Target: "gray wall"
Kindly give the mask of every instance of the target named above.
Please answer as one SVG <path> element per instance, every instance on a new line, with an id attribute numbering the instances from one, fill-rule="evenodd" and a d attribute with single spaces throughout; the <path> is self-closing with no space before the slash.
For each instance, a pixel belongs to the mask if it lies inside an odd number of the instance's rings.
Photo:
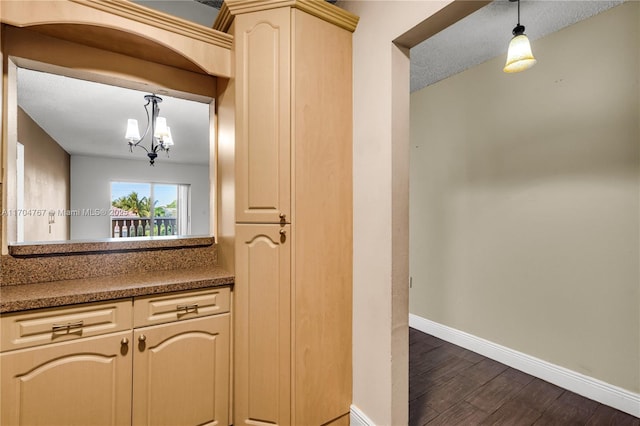
<path id="1" fill-rule="evenodd" d="M 111 191 L 110 182 L 117 181 L 148 182 L 182 184 L 191 184 L 191 208 L 192 214 L 191 235 L 208 235 L 213 233 L 209 229 L 209 168 L 205 166 L 174 164 L 164 161 L 163 155 L 159 156 L 154 167 L 150 166 L 147 160 L 138 161 L 74 155 L 71 158 L 71 210 L 94 209 L 110 210 L 111 206 Z M 101 239 L 110 237 L 110 217 L 105 215 L 89 216 L 71 216 L 71 239 Z M 144 158 L 144 151 L 136 154 Z"/>
<path id="2" fill-rule="evenodd" d="M 413 282 L 409 312 L 634 392 L 640 392 L 640 227 L 639 35 L 640 3 L 629 2 L 532 43 L 539 64 L 522 74 L 502 74 L 503 56 L 411 94 L 410 267 Z"/>

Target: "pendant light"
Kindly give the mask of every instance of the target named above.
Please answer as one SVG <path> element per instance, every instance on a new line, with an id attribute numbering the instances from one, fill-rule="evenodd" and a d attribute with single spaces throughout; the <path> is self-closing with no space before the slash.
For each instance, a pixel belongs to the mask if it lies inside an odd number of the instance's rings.
<path id="1" fill-rule="evenodd" d="M 141 137 L 139 131 L 137 119 L 128 119 L 127 128 L 125 136 L 128 142 L 131 153 L 134 147 L 139 147 L 145 150 L 150 161 L 150 165 L 153 166 L 158 155 L 158 151 L 166 151 L 167 155 L 170 149 L 174 144 L 170 130 L 164 117 L 160 117 L 158 104 L 162 102 L 162 97 L 151 94 L 143 97 L 147 101 L 144 106 L 148 120 L 145 132 Z M 151 130 L 151 142 L 149 150 L 140 143 L 150 131 Z M 148 105 L 151 104 L 151 116 L 149 116 Z"/>
<path id="2" fill-rule="evenodd" d="M 506 73 L 511 73 L 520 72 L 530 68 L 537 62 L 532 53 L 530 43 L 527 37 L 524 33 L 525 27 L 520 24 L 520 0 L 510 0 L 512 2 L 517 1 L 518 5 L 518 23 L 512 32 L 514 36 L 510 42 L 508 50 L 507 59 L 505 66 L 502 70 Z"/>

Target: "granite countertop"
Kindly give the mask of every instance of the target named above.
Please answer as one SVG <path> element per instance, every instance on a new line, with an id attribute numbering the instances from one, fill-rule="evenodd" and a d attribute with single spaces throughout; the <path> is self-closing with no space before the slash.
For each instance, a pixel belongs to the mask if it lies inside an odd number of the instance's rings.
<path id="1" fill-rule="evenodd" d="M 39 283 L 4 286 L 0 286 L 0 313 L 6 313 L 18 311 L 116 299 L 177 291 L 197 289 L 208 287 L 233 285 L 234 281 L 233 275 L 217 267 L 208 267 L 204 268 L 181 269 L 111 276 L 55 281 Z"/>
<path id="2" fill-rule="evenodd" d="M 169 248 L 177 248 L 211 246 L 215 243 L 215 238 L 210 236 L 152 236 L 154 237 L 120 238 L 112 238 L 100 240 L 96 240 L 84 241 L 80 240 L 45 242 L 29 243 L 12 243 L 8 248 L 10 256 L 38 256 L 56 254 L 76 254 L 103 253 L 135 250 Z"/>

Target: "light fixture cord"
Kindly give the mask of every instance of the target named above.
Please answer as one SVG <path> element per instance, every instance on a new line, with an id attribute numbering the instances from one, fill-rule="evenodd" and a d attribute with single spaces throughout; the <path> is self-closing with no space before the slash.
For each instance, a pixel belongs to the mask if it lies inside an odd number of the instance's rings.
<path id="1" fill-rule="evenodd" d="M 517 25 L 520 26 L 520 0 L 517 0 L 517 13 L 518 17 L 517 22 L 518 20 Z"/>

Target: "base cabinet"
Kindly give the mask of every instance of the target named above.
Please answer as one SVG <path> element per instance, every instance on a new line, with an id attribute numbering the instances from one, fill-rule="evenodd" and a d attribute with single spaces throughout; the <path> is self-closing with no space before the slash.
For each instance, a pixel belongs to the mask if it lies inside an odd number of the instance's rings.
<path id="1" fill-rule="evenodd" d="M 128 344 L 121 343 L 130 340 L 132 332 L 121 332 L 110 335 L 89 338 L 0 354 L 1 386 L 2 392 L 1 425 L 50 426 L 125 425 L 131 422 L 131 356 Z"/>
<path id="2" fill-rule="evenodd" d="M 220 425 L 227 424 L 229 404 L 229 313 L 214 317 L 207 317 L 180 322 L 142 328 L 134 330 L 133 383 L 133 425 L 165 426 Z"/>
<path id="3" fill-rule="evenodd" d="M 131 310 L 140 310 L 145 322 L 165 321 L 158 325 L 138 326 L 129 323 L 128 330 L 83 338 L 84 327 L 91 326 L 91 319 L 113 303 L 85 305 L 13 314 L 1 317 L 3 332 L 16 336 L 4 342 L 0 356 L 1 389 L 0 398 L 0 426 L 83 426 L 150 425 L 156 426 L 229 425 L 230 363 L 230 333 L 229 288 L 161 295 L 119 304 L 112 317 L 115 327 L 122 327 L 121 318 L 132 319 Z M 38 337 L 36 346 L 12 350 L 11 344 L 25 346 L 28 336 L 19 330 L 32 330 Z M 61 339 L 74 339 L 56 343 L 42 344 L 46 329 L 53 330 L 49 332 L 51 342 Z M 62 318 L 73 318 L 72 322 L 60 323 Z M 209 310 L 222 313 L 206 315 Z"/>

